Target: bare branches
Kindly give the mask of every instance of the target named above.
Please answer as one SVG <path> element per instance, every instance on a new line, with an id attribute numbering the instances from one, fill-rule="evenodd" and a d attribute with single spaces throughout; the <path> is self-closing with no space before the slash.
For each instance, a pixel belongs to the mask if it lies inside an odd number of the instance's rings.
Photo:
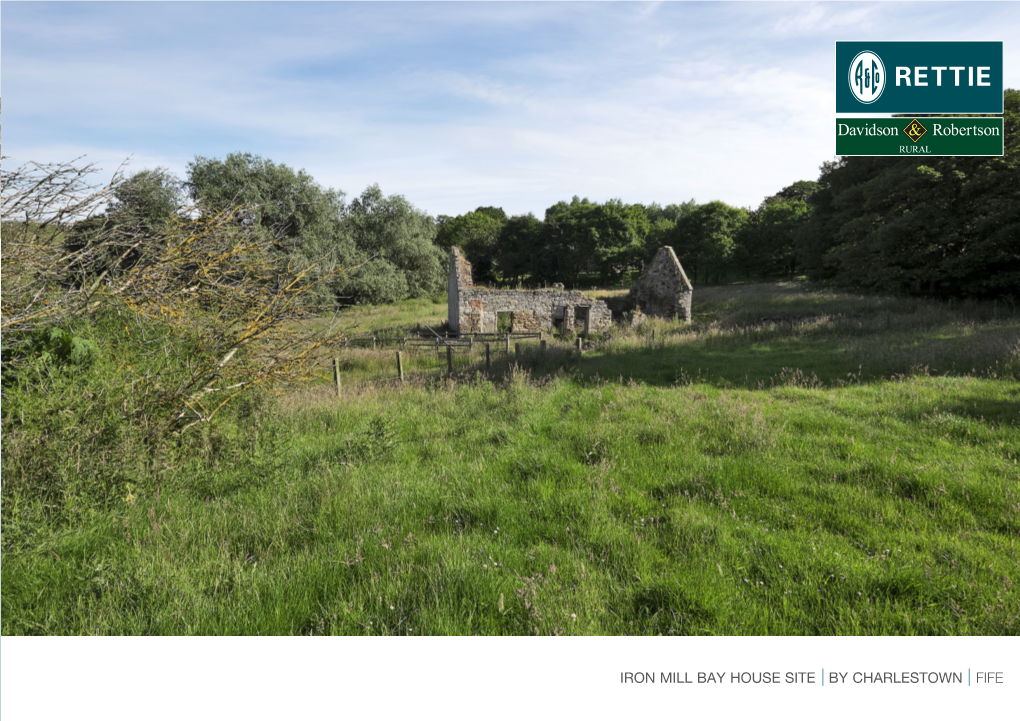
<path id="1" fill-rule="evenodd" d="M 123 180 L 123 163 L 118 169 L 109 183 L 102 185 L 90 182 L 90 177 L 99 171 L 93 163 L 77 166 L 80 157 L 65 163 L 26 163 L 11 171 L 0 173 L 0 214 L 6 223 L 24 218 L 40 227 L 90 217 L 107 204 L 116 188 Z"/>
<path id="2" fill-rule="evenodd" d="M 77 165 L 79 158 L 66 163 L 26 163 L 13 170 L 0 172 L 0 257 L 3 279 L 0 328 L 6 333 L 16 330 L 28 330 L 60 318 L 75 304 L 71 297 L 61 299 L 58 289 L 73 265 L 82 259 L 66 253 L 61 244 L 71 222 L 90 218 L 109 202 L 116 188 L 124 179 L 120 167 L 108 184 L 93 183 L 91 177 L 98 172 L 94 164 Z M 84 254 L 94 253 L 96 249 L 91 247 Z"/>
<path id="3" fill-rule="evenodd" d="M 7 350 L 28 342 L 37 329 L 111 311 L 128 312 L 145 335 L 145 342 L 126 341 L 120 345 L 129 351 L 125 365 L 134 389 L 166 410 L 166 424 L 180 430 L 208 421 L 238 394 L 259 387 L 267 389 L 307 377 L 326 348 L 331 327 L 313 334 L 302 327 L 314 309 L 308 304 L 315 285 L 343 271 L 332 262 L 296 264 L 279 250 L 281 237 L 243 223 L 252 208 L 240 206 L 217 212 L 201 205 L 189 206 L 158 228 L 137 220 L 93 217 L 100 204 L 108 201 L 119 180 L 98 188 L 86 182 L 94 167 L 69 164 L 27 165 L 3 176 L 3 278 L 0 323 Z M 8 211 L 24 213 L 24 220 L 7 221 Z"/>

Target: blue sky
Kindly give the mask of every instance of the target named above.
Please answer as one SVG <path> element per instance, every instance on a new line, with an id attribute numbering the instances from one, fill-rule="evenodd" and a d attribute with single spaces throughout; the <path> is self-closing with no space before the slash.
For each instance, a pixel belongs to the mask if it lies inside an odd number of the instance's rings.
<path id="1" fill-rule="evenodd" d="M 747 207 L 799 179 L 816 179 L 821 162 L 833 158 L 834 40 L 1005 40 L 1005 87 L 1020 87 L 1020 3 L 125 3 L 4 2 L 0 32 L 0 78 L 5 95 L 5 166 L 27 161 L 63 161 L 85 154 L 109 175 L 130 154 L 129 172 L 164 165 L 182 177 L 195 155 L 220 158 L 235 150 L 253 153 L 310 173 L 320 183 L 355 196 L 373 182 L 387 194 L 398 193 L 431 214 L 457 215 L 481 205 L 501 205 L 509 214 L 535 212 L 574 195 L 645 203 L 720 200 Z"/>

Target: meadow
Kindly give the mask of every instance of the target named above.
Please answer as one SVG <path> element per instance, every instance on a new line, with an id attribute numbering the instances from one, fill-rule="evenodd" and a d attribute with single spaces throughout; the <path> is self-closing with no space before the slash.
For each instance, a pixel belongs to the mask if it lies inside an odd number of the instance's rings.
<path id="1" fill-rule="evenodd" d="M 635 329 L 622 322 L 579 354 L 571 336 L 524 342 L 519 355 L 494 342 L 486 373 L 483 344 L 455 353 L 452 378 L 442 349 L 403 350 L 405 381 L 396 379 L 395 345 L 342 349 L 340 395 L 326 366 L 321 379 L 275 397 L 250 396 L 192 443 L 162 458 L 135 464 L 128 448 L 106 460 L 110 468 L 132 463 L 132 481 L 97 503 L 87 489 L 108 470 L 76 466 L 73 447 L 63 461 L 64 495 L 32 496 L 28 453 L 15 435 L 4 438 L 4 503 L 1 630 L 5 634 L 897 634 L 1013 635 L 1020 629 L 1020 320 L 1009 300 L 979 304 L 858 295 L 791 282 L 738 284 L 695 289 L 692 324 L 652 319 Z M 344 320 L 356 332 L 396 338 L 427 325 L 442 332 L 445 297 L 352 310 Z"/>

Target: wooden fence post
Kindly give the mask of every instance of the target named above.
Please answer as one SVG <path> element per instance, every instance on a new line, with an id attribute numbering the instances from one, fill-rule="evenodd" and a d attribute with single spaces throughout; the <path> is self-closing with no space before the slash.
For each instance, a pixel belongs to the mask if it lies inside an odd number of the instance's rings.
<path id="1" fill-rule="evenodd" d="M 374 335 L 372 339 L 372 344 L 373 350 L 376 350 L 377 348 L 377 339 Z"/>
<path id="2" fill-rule="evenodd" d="M 487 342 L 485 345 L 485 354 L 486 370 L 486 374 L 489 375 L 491 370 L 490 351 L 490 343 Z"/>
<path id="3" fill-rule="evenodd" d="M 334 379 L 335 387 L 337 396 L 340 396 L 341 389 L 340 372 L 340 361 L 339 357 L 334 357 L 333 361 Z"/>
<path id="4" fill-rule="evenodd" d="M 447 353 L 447 363 L 448 375 L 452 377 L 453 371 L 453 361 L 452 346 L 447 345 L 446 349 Z"/>
<path id="5" fill-rule="evenodd" d="M 515 361 L 519 362 L 521 353 L 521 345 L 518 341 L 518 343 L 515 343 Z"/>
<path id="6" fill-rule="evenodd" d="M 579 336 L 576 340 L 576 349 L 578 353 L 579 357 L 583 353 L 582 346 L 582 340 Z"/>
<path id="7" fill-rule="evenodd" d="M 404 374 L 402 364 L 402 353 L 397 350 L 396 355 L 398 374 L 399 381 L 402 383 L 404 382 Z"/>
<path id="8" fill-rule="evenodd" d="M 543 339 L 540 344 L 542 354 L 544 355 L 547 349 L 547 341 Z"/>
<path id="9" fill-rule="evenodd" d="M 506 345 L 506 353 L 509 354 L 510 350 L 510 339 L 509 334 L 507 334 L 505 339 Z"/>

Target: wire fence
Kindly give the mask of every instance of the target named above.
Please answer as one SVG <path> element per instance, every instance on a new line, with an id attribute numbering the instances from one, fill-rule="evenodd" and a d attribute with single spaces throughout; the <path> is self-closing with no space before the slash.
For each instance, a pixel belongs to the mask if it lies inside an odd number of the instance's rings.
<path id="1" fill-rule="evenodd" d="M 540 360 L 564 353 L 562 349 L 550 350 L 543 333 L 477 334 L 458 336 L 380 336 L 369 334 L 348 337 L 337 343 L 337 354 L 330 362 L 334 386 L 339 395 L 344 381 L 392 381 L 400 383 L 438 380 L 468 373 L 484 373 L 488 375 L 503 373 L 512 365 L 531 365 Z"/>
<path id="2" fill-rule="evenodd" d="M 440 349 L 447 347 L 474 349 L 475 345 L 485 343 L 502 343 L 507 345 L 517 342 L 544 338 L 544 333 L 477 333 L 453 336 L 448 333 L 427 335 L 421 334 L 406 336 L 387 336 L 368 334 L 346 336 L 334 342 L 336 348 L 370 348 L 375 350 L 388 348 L 411 349 L 431 348 Z"/>

